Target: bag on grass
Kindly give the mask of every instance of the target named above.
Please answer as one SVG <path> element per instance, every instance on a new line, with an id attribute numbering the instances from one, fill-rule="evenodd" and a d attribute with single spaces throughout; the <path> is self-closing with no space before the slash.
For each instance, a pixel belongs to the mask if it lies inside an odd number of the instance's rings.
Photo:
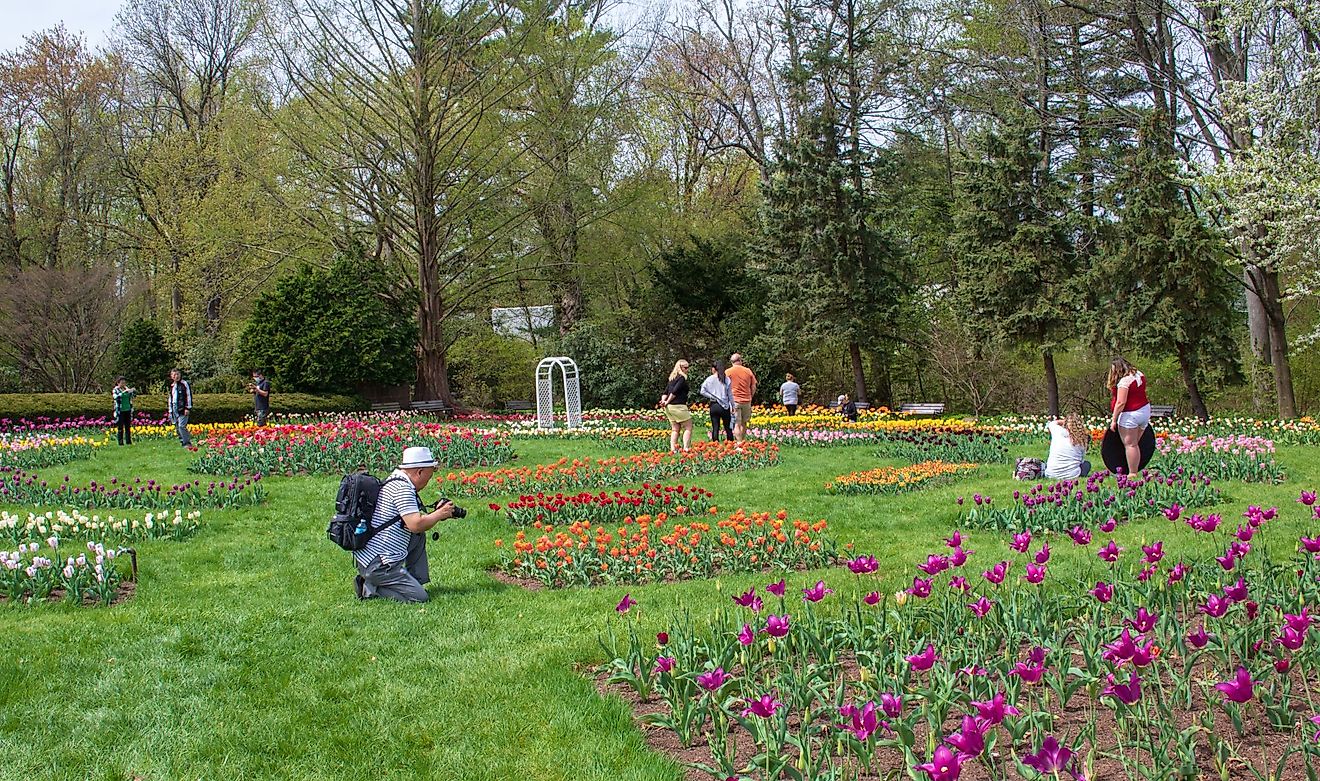
<path id="1" fill-rule="evenodd" d="M 344 550 L 355 551 L 363 549 L 374 536 L 382 530 L 402 520 L 398 517 L 377 527 L 371 527 L 371 521 L 383 486 L 388 482 L 406 479 L 401 477 L 393 477 L 383 481 L 366 472 L 357 472 L 343 476 L 335 502 L 336 512 L 329 523 L 326 535 Z"/>
<path id="2" fill-rule="evenodd" d="M 1043 463 L 1041 459 L 1035 458 L 1023 457 L 1017 459 L 1014 474 L 1015 479 L 1020 480 L 1036 480 L 1041 477 L 1043 469 Z"/>

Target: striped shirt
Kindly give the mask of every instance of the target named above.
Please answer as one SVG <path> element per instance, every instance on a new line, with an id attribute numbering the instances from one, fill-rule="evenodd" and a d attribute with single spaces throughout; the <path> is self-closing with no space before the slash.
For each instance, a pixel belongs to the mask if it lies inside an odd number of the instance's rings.
<path id="1" fill-rule="evenodd" d="M 421 512 L 418 494 L 402 469 L 391 473 L 382 486 L 370 524 L 371 528 L 379 528 L 404 515 Z M 367 566 L 378 554 L 385 565 L 402 560 L 406 557 L 412 533 L 400 522 L 383 529 L 375 534 L 364 548 L 354 552 L 355 561 L 362 566 Z"/>

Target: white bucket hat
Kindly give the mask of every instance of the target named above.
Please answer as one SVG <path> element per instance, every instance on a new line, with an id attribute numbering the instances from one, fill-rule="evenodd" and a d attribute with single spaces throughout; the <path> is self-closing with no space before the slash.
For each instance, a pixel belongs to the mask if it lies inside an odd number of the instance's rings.
<path id="1" fill-rule="evenodd" d="M 398 468 L 402 469 L 436 467 L 437 464 L 430 449 L 426 447 L 409 447 L 404 450 L 403 455 L 402 462 Z"/>

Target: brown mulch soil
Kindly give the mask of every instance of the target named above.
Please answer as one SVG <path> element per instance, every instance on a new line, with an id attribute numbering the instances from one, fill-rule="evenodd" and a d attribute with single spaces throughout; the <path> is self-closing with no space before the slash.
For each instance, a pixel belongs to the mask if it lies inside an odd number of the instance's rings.
<path id="1" fill-rule="evenodd" d="M 120 583 L 117 593 L 110 603 L 110 607 L 126 602 L 135 595 L 137 588 L 136 581 L 126 581 Z M 64 589 L 55 589 L 42 601 L 50 603 L 65 601 L 66 593 Z M 88 594 L 85 594 L 82 602 L 82 606 L 100 606 L 103 604 Z M 7 604 L 11 601 L 6 596 L 0 595 L 0 605 Z M 27 596 L 18 600 L 26 605 Z"/>
<path id="2" fill-rule="evenodd" d="M 530 591 L 540 591 L 546 587 L 540 582 L 532 579 L 517 578 L 501 571 L 497 569 L 491 569 L 487 571 L 490 576 L 497 581 L 509 585 L 523 588 Z"/>

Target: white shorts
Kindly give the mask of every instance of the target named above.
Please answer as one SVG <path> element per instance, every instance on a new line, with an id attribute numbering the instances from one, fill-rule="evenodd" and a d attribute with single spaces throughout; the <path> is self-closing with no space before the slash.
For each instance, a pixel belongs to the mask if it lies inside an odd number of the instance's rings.
<path id="1" fill-rule="evenodd" d="M 1118 421 L 1119 428 L 1134 429 L 1143 429 L 1149 425 L 1151 417 L 1151 406 L 1148 404 L 1134 411 L 1126 411 L 1119 414 Z"/>

